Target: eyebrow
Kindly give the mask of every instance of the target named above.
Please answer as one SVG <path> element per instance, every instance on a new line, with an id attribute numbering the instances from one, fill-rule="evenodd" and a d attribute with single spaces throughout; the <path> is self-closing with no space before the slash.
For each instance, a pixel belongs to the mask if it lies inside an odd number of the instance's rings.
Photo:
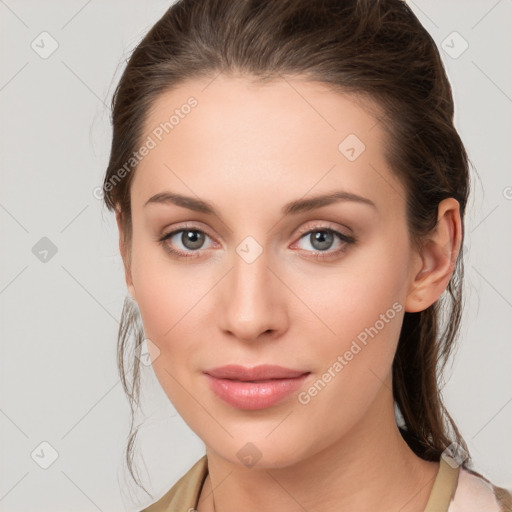
<path id="1" fill-rule="evenodd" d="M 284 205 L 281 210 L 283 215 L 293 215 L 329 205 L 336 202 L 343 201 L 349 201 L 368 205 L 377 210 L 375 203 L 369 199 L 346 191 L 335 191 L 330 193 L 316 196 L 311 198 L 294 200 Z M 144 205 L 144 207 L 150 204 L 172 204 L 195 211 L 220 217 L 219 213 L 211 203 L 200 199 L 175 193 L 165 192 L 161 192 L 149 198 Z"/>

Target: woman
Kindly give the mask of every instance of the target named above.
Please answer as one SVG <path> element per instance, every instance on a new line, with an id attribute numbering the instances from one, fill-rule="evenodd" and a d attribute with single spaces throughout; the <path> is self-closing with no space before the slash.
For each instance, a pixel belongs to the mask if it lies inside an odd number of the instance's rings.
<path id="1" fill-rule="evenodd" d="M 512 496 L 469 469 L 467 446 L 441 400 L 438 378 L 457 336 L 461 313 L 463 219 L 469 191 L 468 156 L 453 123 L 454 98 L 434 41 L 402 0 L 243 0 L 180 0 L 156 23 L 132 54 L 113 98 L 113 142 L 104 187 L 106 205 L 116 213 L 128 292 L 119 335 L 119 364 L 124 386 L 133 406 L 139 400 L 139 366 L 134 364 L 131 380 L 125 375 L 129 336 L 136 333 L 138 358 L 144 338 L 156 376 L 175 408 L 206 445 L 206 455 L 148 511 L 318 510 L 485 511 L 511 510 Z M 130 468 L 134 434 L 127 451 Z"/>

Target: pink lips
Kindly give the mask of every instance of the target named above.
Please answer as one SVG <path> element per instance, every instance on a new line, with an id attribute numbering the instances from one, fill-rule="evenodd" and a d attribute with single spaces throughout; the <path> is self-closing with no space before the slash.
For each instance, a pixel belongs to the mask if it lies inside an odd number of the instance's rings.
<path id="1" fill-rule="evenodd" d="M 211 390 L 222 400 L 232 406 L 240 409 L 253 410 L 266 408 L 276 404 L 301 387 L 309 372 L 300 371 L 273 365 L 262 365 L 250 368 L 237 365 L 228 365 L 205 371 Z"/>

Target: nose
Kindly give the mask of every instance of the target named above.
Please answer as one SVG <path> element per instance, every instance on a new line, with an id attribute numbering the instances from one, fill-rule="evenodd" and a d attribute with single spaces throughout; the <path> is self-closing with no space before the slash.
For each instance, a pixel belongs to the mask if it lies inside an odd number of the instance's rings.
<path id="1" fill-rule="evenodd" d="M 265 336 L 274 337 L 287 330 L 288 319 L 285 288 L 276 275 L 276 270 L 269 267 L 269 262 L 264 251 L 255 261 L 249 262 L 237 254 L 234 255 L 232 269 L 223 281 L 222 296 L 218 304 L 218 315 L 220 328 L 240 340 L 249 341 L 255 341 Z"/>

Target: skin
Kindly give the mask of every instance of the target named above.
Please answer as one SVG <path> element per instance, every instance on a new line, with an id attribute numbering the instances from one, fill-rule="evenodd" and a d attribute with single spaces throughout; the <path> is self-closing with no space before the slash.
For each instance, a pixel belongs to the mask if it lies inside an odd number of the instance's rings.
<path id="1" fill-rule="evenodd" d="M 406 222 L 405 189 L 383 158 L 386 141 L 383 127 L 361 100 L 299 77 L 275 80 L 264 85 L 252 85 L 246 76 L 219 76 L 214 80 L 191 80 L 159 96 L 146 120 L 143 140 L 191 95 L 199 104 L 138 165 L 131 189 L 133 236 L 130 244 L 122 238 L 122 213 L 117 214 L 127 287 L 138 304 L 147 337 L 152 341 L 153 370 L 171 402 L 193 431 L 205 442 L 210 472 L 202 491 L 198 512 L 216 511 L 293 511 L 378 510 L 423 511 L 440 464 L 420 460 L 403 441 L 396 426 L 393 407 L 391 368 L 405 311 L 422 311 L 438 299 L 448 284 L 460 246 L 461 224 L 458 202 L 450 197 L 438 206 L 438 224 L 421 251 L 412 245 Z M 396 302 L 402 309 L 307 405 L 299 403 L 296 392 L 281 403 L 264 410 L 244 411 L 225 404 L 209 389 L 203 370 L 231 363 L 252 366 L 268 363 L 311 372 L 300 392 L 308 389 L 349 347 L 358 334 L 374 324 Z M 353 201 L 341 201 L 306 212 L 285 216 L 280 211 L 285 203 L 343 189 L 371 200 L 376 207 Z M 184 225 L 204 231 L 207 236 L 199 250 L 182 245 L 181 233 L 165 243 L 198 258 L 172 257 L 156 239 Z M 145 204 L 149 198 L 165 190 L 209 201 L 220 215 L 196 212 L 174 204 Z M 358 239 L 352 245 L 335 238 L 323 253 L 334 255 L 320 262 L 310 255 L 321 253 L 311 236 L 298 231 L 330 228 Z M 348 134 L 355 134 L 367 147 L 355 161 L 349 161 L 337 148 Z M 256 239 L 263 253 L 249 264 L 235 250 L 248 235 Z M 236 454 L 248 443 L 255 445 L 262 456 L 253 467 L 247 467 Z"/>

